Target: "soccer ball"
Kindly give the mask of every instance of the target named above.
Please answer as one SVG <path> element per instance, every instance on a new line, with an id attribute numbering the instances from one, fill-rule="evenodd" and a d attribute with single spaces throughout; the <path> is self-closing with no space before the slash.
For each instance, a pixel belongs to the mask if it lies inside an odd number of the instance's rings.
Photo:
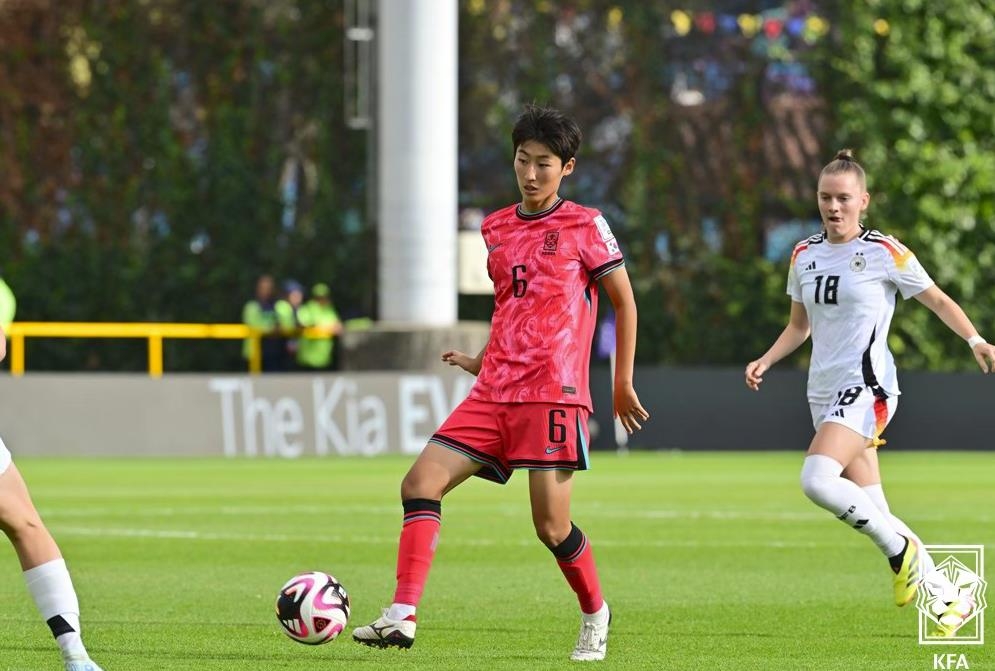
<path id="1" fill-rule="evenodd" d="M 331 642 L 345 629 L 350 613 L 350 602 L 345 588 L 331 575 L 318 571 L 300 573 L 287 581 L 280 590 L 275 605 L 276 613 L 285 634 L 292 639 L 303 644 L 316 645 Z"/>

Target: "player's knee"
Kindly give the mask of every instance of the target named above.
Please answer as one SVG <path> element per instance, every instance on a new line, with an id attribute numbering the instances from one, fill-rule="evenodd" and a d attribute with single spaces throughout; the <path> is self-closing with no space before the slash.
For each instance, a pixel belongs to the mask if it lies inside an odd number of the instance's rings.
<path id="1" fill-rule="evenodd" d="M 828 457 L 821 455 L 809 455 L 804 462 L 800 477 L 800 482 L 802 490 L 807 497 L 818 505 L 824 505 L 834 486 L 839 479 L 842 467 L 839 463 Z"/>
<path id="2" fill-rule="evenodd" d="M 416 471 L 412 470 L 406 474 L 401 483 L 400 493 L 402 501 L 419 498 L 422 499 L 441 500 L 445 488 L 422 476 Z"/>
<path id="3" fill-rule="evenodd" d="M 40 519 L 34 516 L 20 515 L 11 515 L 0 518 L 0 528 L 9 539 L 15 543 L 22 540 L 46 533 L 46 531 Z"/>
<path id="4" fill-rule="evenodd" d="M 803 472 L 800 482 L 803 493 L 812 501 L 818 504 L 823 497 L 826 485 L 825 479 L 817 476 L 813 477 L 811 476 L 807 477 Z"/>
<path id="5" fill-rule="evenodd" d="M 561 544 L 569 535 L 571 530 L 571 526 L 569 522 L 565 524 L 559 523 L 553 520 L 534 520 L 535 529 L 537 536 L 542 543 L 551 549 Z"/>
<path id="6" fill-rule="evenodd" d="M 418 482 L 416 477 L 413 477 L 410 472 L 401 480 L 400 491 L 400 497 L 402 501 L 414 498 L 422 498 L 416 493 L 418 490 Z"/>

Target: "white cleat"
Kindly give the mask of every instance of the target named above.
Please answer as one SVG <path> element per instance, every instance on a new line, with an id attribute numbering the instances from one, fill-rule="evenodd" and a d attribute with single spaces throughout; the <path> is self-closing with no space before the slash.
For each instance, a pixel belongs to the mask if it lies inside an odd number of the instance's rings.
<path id="1" fill-rule="evenodd" d="M 73 658 L 65 660 L 65 671 L 102 671 L 101 667 L 87 657 L 81 658 Z"/>
<path id="2" fill-rule="evenodd" d="M 582 623 L 576 647 L 571 655 L 571 661 L 599 661 L 605 659 L 607 644 L 608 632 L 611 621 L 611 613 L 606 604 L 607 616 L 602 623 L 588 621 L 582 617 Z"/>
<path id="3" fill-rule="evenodd" d="M 387 617 L 388 610 L 384 609 L 380 618 L 369 625 L 355 628 L 353 632 L 353 639 L 357 642 L 365 645 L 382 648 L 393 647 L 408 649 L 413 645 L 416 627 L 416 621 L 413 615 L 403 620 L 394 620 Z"/>

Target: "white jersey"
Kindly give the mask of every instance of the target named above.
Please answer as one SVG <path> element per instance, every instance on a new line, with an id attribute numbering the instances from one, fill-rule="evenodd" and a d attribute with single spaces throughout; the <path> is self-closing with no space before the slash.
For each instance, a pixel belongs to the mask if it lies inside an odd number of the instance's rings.
<path id="1" fill-rule="evenodd" d="M 829 403 L 847 389 L 868 387 L 876 396 L 882 393 L 892 396 L 900 394 L 893 356 L 886 345 L 898 290 L 906 300 L 920 293 L 934 284 L 913 253 L 896 239 L 864 228 L 857 238 L 843 244 L 831 244 L 822 232 L 799 243 L 794 248 L 788 275 L 787 292 L 793 300 L 804 304 L 810 324 L 813 347 L 808 380 L 808 400 L 814 403 Z"/>

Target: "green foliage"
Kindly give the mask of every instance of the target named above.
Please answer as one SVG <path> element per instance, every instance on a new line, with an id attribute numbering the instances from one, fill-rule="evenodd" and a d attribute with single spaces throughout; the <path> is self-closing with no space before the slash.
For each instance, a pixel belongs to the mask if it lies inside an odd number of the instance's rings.
<path id="1" fill-rule="evenodd" d="M 285 0 L 269 3 L 176 3 L 165 0 L 111 0 L 98 5 L 78 0 L 61 3 L 58 13 L 25 2 L 4 10 L 3 36 L 15 46 L 0 52 L 0 120 L 14 120 L 16 142 L 0 153 L 0 171 L 17 177 L 18 188 L 0 188 L 0 241 L 4 248 L 3 273 L 20 297 L 19 320 L 235 322 L 260 273 L 332 284 L 336 303 L 346 316 L 373 313 L 370 284 L 350 281 L 368 275 L 376 240 L 366 219 L 366 133 L 348 130 L 344 119 L 341 5 L 317 0 Z M 28 369 L 79 368 L 89 361 L 105 370 L 143 370 L 145 349 L 124 343 L 79 343 L 32 341 L 28 349 Z M 167 370 L 244 368 L 237 346 L 186 343 L 167 347 Z M 295 208 L 285 208 L 282 179 L 295 172 L 298 186 Z M 41 113 L 46 123 L 31 123 Z"/>
<path id="2" fill-rule="evenodd" d="M 872 198 L 867 225 L 895 235 L 912 248 L 941 288 L 962 305 L 982 334 L 995 334 L 995 313 L 991 309 L 991 287 L 995 282 L 995 48 L 995 3 L 967 0 L 933 3 L 916 0 L 882 0 L 852 4 L 841 18 L 832 51 L 831 68 L 825 83 L 828 98 L 834 101 L 837 144 L 854 147 L 867 172 Z M 964 343 L 925 308 L 912 304 L 897 311 L 890 342 L 902 366 L 940 370 L 971 369 L 976 366 Z M 876 19 L 885 19 L 888 30 L 873 30 Z"/>
<path id="3" fill-rule="evenodd" d="M 762 260 L 766 220 L 811 214 L 815 207 L 783 187 L 795 178 L 790 171 L 771 167 L 765 147 L 782 141 L 767 119 L 774 96 L 765 95 L 768 60 L 755 54 L 748 38 L 674 38 L 670 17 L 675 5 L 632 1 L 609 2 L 590 0 L 565 8 L 555 3 L 465 3 L 461 23 L 461 153 L 464 158 L 464 204 L 494 209 L 516 199 L 506 135 L 522 104 L 533 100 L 571 110 L 586 133 L 576 172 L 563 183 L 563 195 L 604 211 L 623 245 L 640 312 L 638 361 L 689 364 L 741 364 L 761 354 L 784 326 L 790 305 L 783 289 L 788 266 Z M 729 89 L 699 105 L 681 106 L 672 100 L 674 73 L 693 74 L 701 63 L 729 74 Z M 734 3 L 692 3 L 681 8 L 735 12 Z M 713 221 L 722 236 L 717 246 L 706 239 L 704 221 Z M 818 167 L 810 166 L 811 182 L 805 193 L 813 189 Z M 662 238 L 669 242 L 665 254 L 658 249 Z M 475 316 L 490 314 L 473 304 Z M 821 118 L 818 106 L 810 116 Z"/>
<path id="4" fill-rule="evenodd" d="M 662 265 L 648 277 L 637 278 L 634 286 L 639 297 L 640 319 L 638 350 L 643 360 L 679 364 L 691 361 L 712 365 L 739 365 L 760 355 L 778 335 L 786 322 L 791 300 L 786 296 L 784 264 L 774 264 L 760 259 L 747 264 L 716 254 L 700 257 L 692 264 Z M 803 356 L 807 349 L 803 347 L 798 356 Z"/>
<path id="5" fill-rule="evenodd" d="M 869 172 L 872 203 L 868 223 L 909 243 L 941 286 L 966 308 L 983 334 L 995 335 L 995 316 L 985 303 L 995 272 L 995 2 L 880 0 L 846 7 L 821 6 L 833 31 L 818 49 L 756 49 L 758 43 L 735 35 L 674 37 L 671 3 L 601 0 L 460 1 L 460 206 L 492 210 L 518 198 L 510 166 L 509 127 L 524 102 L 552 103 L 573 112 L 586 132 L 576 173 L 564 183 L 564 195 L 603 210 L 623 242 L 640 309 L 639 361 L 690 364 L 741 364 L 763 352 L 786 321 L 785 263 L 764 261 L 765 235 L 776 222 L 817 217 L 811 196 L 819 169 L 837 146 L 853 146 Z M 3 275 L 19 295 L 19 320 L 236 321 L 259 273 L 329 283 L 342 316 L 375 315 L 376 245 L 368 167 L 369 134 L 346 127 L 342 4 L 315 0 L 179 3 L 168 0 L 64 0 L 56 13 L 37 3 L 0 3 L 0 244 Z M 890 343 L 905 368 L 957 369 L 974 366 L 964 344 L 921 305 L 900 308 Z M 143 370 L 144 345 L 34 340 L 28 346 L 28 369 Z M 237 343 L 166 343 L 166 370 L 241 369 Z M 771 88 L 770 68 L 800 62 L 821 78 L 819 96 Z M 674 102 L 674 81 L 714 67 L 727 82 L 693 105 Z M 491 303 L 478 297 L 460 297 L 461 317 L 487 319 Z M 737 14 L 742 3 L 694 1 L 678 9 Z M 298 192 L 291 208 L 282 186 L 294 174 Z M 706 221 L 722 234 L 710 239 Z"/>

